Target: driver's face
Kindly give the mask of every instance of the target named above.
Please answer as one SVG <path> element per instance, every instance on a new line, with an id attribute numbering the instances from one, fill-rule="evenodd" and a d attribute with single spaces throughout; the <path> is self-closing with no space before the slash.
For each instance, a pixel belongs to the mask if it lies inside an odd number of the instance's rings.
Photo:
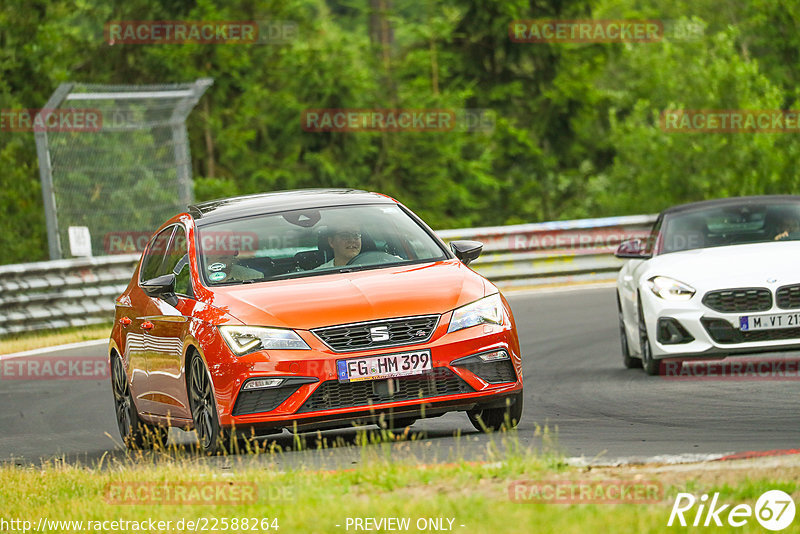
<path id="1" fill-rule="evenodd" d="M 782 224 L 784 230 L 790 233 L 797 233 L 800 229 L 800 221 L 791 218 L 783 219 L 783 226 Z"/>
<path id="2" fill-rule="evenodd" d="M 357 229 L 348 228 L 339 230 L 328 238 L 329 244 L 333 250 L 334 254 L 334 265 L 344 265 L 359 254 L 361 251 L 361 232 Z"/>

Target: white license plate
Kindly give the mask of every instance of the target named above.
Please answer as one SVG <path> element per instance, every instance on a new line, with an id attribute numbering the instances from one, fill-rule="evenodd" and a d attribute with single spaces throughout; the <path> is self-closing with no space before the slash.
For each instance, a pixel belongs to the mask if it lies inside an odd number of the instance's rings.
<path id="1" fill-rule="evenodd" d="M 339 382 L 351 382 L 369 380 L 375 380 L 422 374 L 425 370 L 432 370 L 432 360 L 429 350 L 402 353 L 381 355 L 372 357 L 343 360 L 337 360 L 337 373 Z"/>
<path id="2" fill-rule="evenodd" d="M 740 324 L 739 329 L 742 331 L 767 330 L 773 329 L 796 328 L 800 327 L 800 313 L 783 313 L 777 314 L 750 316 L 740 316 L 739 320 Z"/>

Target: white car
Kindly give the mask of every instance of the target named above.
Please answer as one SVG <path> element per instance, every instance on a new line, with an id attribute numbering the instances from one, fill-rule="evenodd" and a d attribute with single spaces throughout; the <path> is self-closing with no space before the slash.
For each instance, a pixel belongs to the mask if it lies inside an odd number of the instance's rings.
<path id="1" fill-rule="evenodd" d="M 800 196 L 760 196 L 722 199 L 676 206 L 661 212 L 648 239 L 622 242 L 616 253 L 617 257 L 628 259 L 618 274 L 617 289 L 620 332 L 624 364 L 629 368 L 642 366 L 649 375 L 665 374 L 664 358 L 687 359 L 718 358 L 734 355 L 800 349 Z"/>

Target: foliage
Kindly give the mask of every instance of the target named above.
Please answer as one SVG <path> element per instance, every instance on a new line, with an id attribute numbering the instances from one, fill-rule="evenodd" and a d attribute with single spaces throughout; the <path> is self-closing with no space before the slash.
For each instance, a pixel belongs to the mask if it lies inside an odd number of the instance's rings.
<path id="1" fill-rule="evenodd" d="M 580 0 L 576 2 L 504 0 L 361 1 L 349 0 L 229 0 L 100 2 L 96 0 L 5 0 L 0 8 L 0 109 L 41 108 L 59 83 L 174 83 L 212 76 L 215 82 L 188 120 L 196 200 L 300 187 L 356 187 L 384 192 L 406 203 L 436 228 L 491 225 L 657 211 L 675 203 L 729 195 L 799 192 L 794 173 L 800 153 L 795 134 L 667 133 L 660 128 L 659 115 L 664 109 L 797 109 L 800 7 L 783 2 L 722 0 Z M 33 133 L 0 131 L 0 196 L 2 264 L 47 259 L 47 245 Z M 103 39 L 103 24 L 113 20 L 221 20 L 294 21 L 298 37 L 282 44 L 108 45 Z M 490 109 L 497 119 L 492 132 L 305 132 L 299 123 L 303 110 L 323 108 Z M 507 35 L 509 21 L 535 18 L 657 19 L 704 29 L 689 40 L 672 34 L 659 43 L 609 43 L 529 44 L 512 42 Z M 129 197 L 109 199 L 102 208 L 156 197 L 131 189 Z M 392 29 L 376 39 L 375 20 Z"/>

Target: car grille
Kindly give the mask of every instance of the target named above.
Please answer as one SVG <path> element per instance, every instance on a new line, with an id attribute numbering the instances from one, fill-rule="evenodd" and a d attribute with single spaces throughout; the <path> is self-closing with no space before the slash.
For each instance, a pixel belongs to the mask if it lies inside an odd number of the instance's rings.
<path id="1" fill-rule="evenodd" d="M 795 309 L 800 308 L 800 285 L 793 285 L 791 286 L 783 286 L 776 291 L 776 302 L 778 307 L 784 309 Z"/>
<path id="2" fill-rule="evenodd" d="M 706 330 L 714 341 L 721 344 L 734 344 L 748 342 L 768 341 L 777 340 L 788 340 L 800 338 L 800 328 L 793 328 L 747 331 L 742 331 L 734 327 L 727 321 L 721 319 L 711 318 L 701 318 L 701 322 Z"/>
<path id="3" fill-rule="evenodd" d="M 508 359 L 494 362 L 485 362 L 479 361 L 460 364 L 454 364 L 459 367 L 467 370 L 473 373 L 488 383 L 495 384 L 509 382 L 516 382 L 517 379 L 512 362 Z"/>
<path id="4" fill-rule="evenodd" d="M 399 346 L 427 342 L 431 337 L 439 319 L 438 315 L 410 317 L 389 319 L 314 329 L 311 331 L 329 347 L 336 352 L 349 352 L 368 349 Z M 370 333 L 380 328 L 380 334 L 388 334 L 386 339 L 372 340 L 377 336 Z"/>
<path id="5" fill-rule="evenodd" d="M 325 381 L 318 387 L 301 407 L 298 413 L 332 409 L 365 406 L 379 403 L 428 398 L 476 391 L 448 368 L 438 367 L 418 375 L 393 379 L 396 385 L 396 391 L 391 395 L 378 393 L 374 383 L 383 381 L 364 381 L 341 383 L 336 380 Z"/>
<path id="6" fill-rule="evenodd" d="M 756 312 L 769 310 L 772 306 L 772 297 L 769 289 L 763 288 L 737 288 L 735 289 L 729 289 L 712 291 L 705 294 L 702 301 L 704 305 L 716 311 L 724 313 L 741 312 Z"/>
<path id="7" fill-rule="evenodd" d="M 294 393 L 299 389 L 300 385 L 288 387 L 241 391 L 237 398 L 232 414 L 236 416 L 250 414 L 272 411 L 289 398 Z"/>

